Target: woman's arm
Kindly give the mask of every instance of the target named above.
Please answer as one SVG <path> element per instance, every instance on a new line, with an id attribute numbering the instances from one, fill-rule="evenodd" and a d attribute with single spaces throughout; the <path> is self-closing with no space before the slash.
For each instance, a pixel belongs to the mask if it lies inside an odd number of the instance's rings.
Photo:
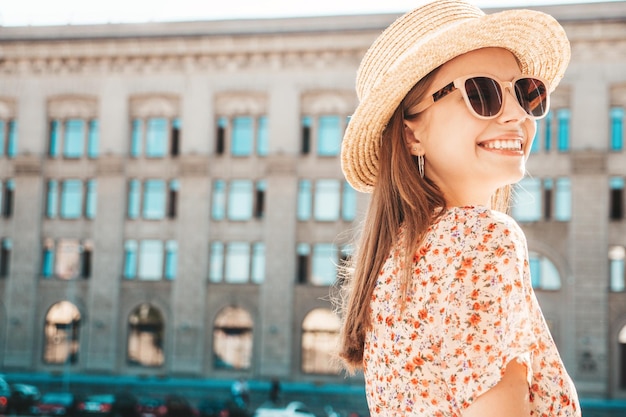
<path id="1" fill-rule="evenodd" d="M 507 366 L 504 374 L 499 383 L 476 399 L 462 414 L 463 417 L 530 417 L 529 388 L 527 380 L 527 370 L 525 365 L 520 363 L 515 358 Z"/>

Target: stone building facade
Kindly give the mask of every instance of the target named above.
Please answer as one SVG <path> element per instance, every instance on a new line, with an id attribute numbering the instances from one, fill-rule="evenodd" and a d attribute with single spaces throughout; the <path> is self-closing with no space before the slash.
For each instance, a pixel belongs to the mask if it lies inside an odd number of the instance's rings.
<path id="1" fill-rule="evenodd" d="M 396 15 L 367 15 L 278 19 L 40 27 L 0 27 L 0 178 L 2 215 L 0 219 L 0 368 L 13 375 L 70 372 L 89 375 L 161 376 L 226 379 L 239 378 L 361 384 L 334 372 L 325 352 L 314 349 L 331 342 L 337 329 L 328 298 L 338 261 L 349 254 L 351 242 L 367 203 L 367 195 L 357 195 L 344 184 L 337 153 L 339 136 L 357 103 L 353 83 L 358 63 L 368 46 Z M 572 42 L 572 62 L 552 101 L 552 118 L 542 122 L 529 165 L 530 178 L 518 192 L 519 207 L 512 210 L 526 231 L 537 273 L 536 292 L 566 365 L 582 396 L 626 397 L 626 293 L 623 286 L 626 227 L 623 210 L 626 155 L 623 144 L 626 101 L 626 2 L 542 7 L 562 22 Z"/>

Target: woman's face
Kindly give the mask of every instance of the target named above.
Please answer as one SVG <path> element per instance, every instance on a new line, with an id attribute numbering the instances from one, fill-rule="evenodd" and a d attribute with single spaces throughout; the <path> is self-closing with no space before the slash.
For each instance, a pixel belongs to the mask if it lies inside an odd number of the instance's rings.
<path id="1" fill-rule="evenodd" d="M 535 122 L 530 118 L 518 103 L 513 92 L 506 89 L 502 113 L 494 119 L 482 120 L 474 116 L 467 107 L 461 94 L 457 91 L 441 99 L 412 120 L 405 120 L 408 151 L 415 155 L 425 155 L 425 176 L 437 184 L 450 206 L 477 205 L 488 205 L 491 196 L 497 188 L 520 181 L 525 172 L 525 162 L 529 154 L 536 128 Z M 502 81 L 510 81 L 522 73 L 512 53 L 502 48 L 486 48 L 464 54 L 445 63 L 436 74 L 427 94 L 432 94 L 459 77 L 471 74 L 488 74 Z"/>

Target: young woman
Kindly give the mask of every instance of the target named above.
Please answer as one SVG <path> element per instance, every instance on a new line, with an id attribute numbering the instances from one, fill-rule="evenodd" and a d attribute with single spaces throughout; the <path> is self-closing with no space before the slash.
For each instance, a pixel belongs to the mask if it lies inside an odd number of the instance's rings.
<path id="1" fill-rule="evenodd" d="M 347 180 L 357 190 L 373 194 L 352 265 L 347 267 L 340 355 L 349 369 L 364 368 L 368 404 L 372 416 L 546 416 L 581 416 L 576 391 L 553 342 L 531 286 L 526 240 L 519 226 L 507 214 L 510 185 L 522 179 L 535 132 L 535 121 L 548 113 L 550 93 L 563 77 L 571 53 L 564 30 L 552 17 L 535 11 L 513 10 L 487 15 L 467 2 L 456 0 L 434 0 L 401 17 L 382 33 L 365 55 L 357 76 L 357 92 L 360 101 L 346 131 L 342 147 L 342 168 Z"/>

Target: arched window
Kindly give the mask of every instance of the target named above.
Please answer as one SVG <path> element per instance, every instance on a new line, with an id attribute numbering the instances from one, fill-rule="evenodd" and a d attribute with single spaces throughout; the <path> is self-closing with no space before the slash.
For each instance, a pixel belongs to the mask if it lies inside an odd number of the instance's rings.
<path id="1" fill-rule="evenodd" d="M 46 317 L 44 333 L 45 338 L 44 347 L 44 362 L 52 364 L 77 363 L 79 350 L 79 332 L 81 316 L 79 311 L 75 305 L 67 301 L 62 301 L 53 305 L 48 311 Z"/>
<path id="2" fill-rule="evenodd" d="M 542 255 L 535 252 L 529 252 L 529 258 L 532 288 L 544 290 L 559 290 L 561 287 L 561 281 L 559 271 L 550 259 Z"/>
<path id="3" fill-rule="evenodd" d="M 156 308 L 148 303 L 144 303 L 135 308 L 130 315 L 128 322 L 129 326 L 128 339 L 128 360 L 129 364 L 147 367 L 152 367 L 161 366 L 164 362 L 163 344 L 164 338 L 164 321 L 161 312 Z"/>
<path id="4" fill-rule="evenodd" d="M 339 370 L 339 365 L 332 359 L 333 351 L 336 347 L 338 341 L 340 325 L 340 320 L 331 310 L 324 308 L 318 308 L 309 312 L 303 321 L 302 328 L 302 371 L 306 373 L 321 374 L 336 374 Z"/>
<path id="5" fill-rule="evenodd" d="M 213 347 L 214 367 L 218 369 L 235 369 L 240 370 L 250 368 L 252 355 L 253 339 L 253 322 L 249 313 L 244 309 L 237 307 L 226 307 L 220 311 L 215 320 L 213 334 Z"/>

